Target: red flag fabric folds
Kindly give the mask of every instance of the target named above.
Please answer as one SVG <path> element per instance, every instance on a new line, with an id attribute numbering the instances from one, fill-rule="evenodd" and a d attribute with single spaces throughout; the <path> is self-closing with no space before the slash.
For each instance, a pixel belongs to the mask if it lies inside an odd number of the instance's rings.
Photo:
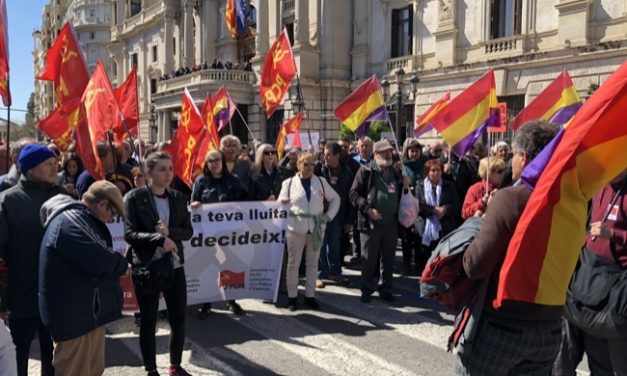
<path id="1" fill-rule="evenodd" d="M 6 7 L 6 0 L 0 0 L 0 95 L 2 98 L 4 105 L 7 107 L 11 106 L 11 97 L 9 81 L 9 52 L 8 29 L 8 23 Z"/>
<path id="2" fill-rule="evenodd" d="M 129 131 L 131 136 L 136 136 L 138 132 L 138 125 L 139 117 L 137 83 L 137 69 L 133 68 L 124 83 L 114 90 L 115 97 L 126 122 L 126 126 L 124 126 L 122 118 L 118 121 L 113 129 L 116 141 L 119 142 L 127 138 Z"/>
<path id="3" fill-rule="evenodd" d="M 173 158 L 175 174 L 187 185 L 191 188 L 195 163 L 199 149 L 206 134 L 203 118 L 195 104 L 189 92 L 185 89 L 182 100 L 181 113 L 176 133 L 167 149 Z"/>
<path id="4" fill-rule="evenodd" d="M 86 88 L 82 98 L 84 103 L 85 111 L 93 153 L 97 156 L 97 143 L 100 141 L 106 141 L 108 131 L 113 125 L 118 123 L 120 118 L 120 110 L 112 88 L 102 62 L 99 61 Z M 91 166 L 87 165 L 85 167 L 95 179 L 105 179 L 105 171 L 99 158 L 96 158 L 96 164 Z"/>
<path id="5" fill-rule="evenodd" d="M 261 104 L 265 111 L 268 119 L 273 113 L 282 101 L 294 76 L 296 75 L 297 70 L 295 64 L 287 31 L 284 29 L 273 44 L 265 57 L 261 73 L 260 92 Z"/>

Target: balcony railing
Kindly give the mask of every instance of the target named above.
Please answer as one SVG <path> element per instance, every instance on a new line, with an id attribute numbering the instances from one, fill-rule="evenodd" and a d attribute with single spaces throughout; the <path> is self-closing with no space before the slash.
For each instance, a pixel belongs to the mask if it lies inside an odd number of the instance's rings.
<path id="1" fill-rule="evenodd" d="M 386 61 L 386 70 L 389 74 L 393 73 L 396 69 L 401 68 L 407 72 L 411 72 L 422 68 L 422 57 L 415 55 L 406 56 L 390 59 Z"/>
<path id="2" fill-rule="evenodd" d="M 512 37 L 508 37 L 490 40 L 485 43 L 485 54 L 489 54 L 514 53 L 518 54 L 523 52 L 523 36 L 514 36 Z"/>
<path id="3" fill-rule="evenodd" d="M 157 83 L 157 92 L 162 92 L 202 84 L 214 82 L 230 82 L 248 85 L 253 85 L 256 81 L 256 76 L 254 72 L 238 70 L 212 69 L 203 70 L 165 80 Z"/>

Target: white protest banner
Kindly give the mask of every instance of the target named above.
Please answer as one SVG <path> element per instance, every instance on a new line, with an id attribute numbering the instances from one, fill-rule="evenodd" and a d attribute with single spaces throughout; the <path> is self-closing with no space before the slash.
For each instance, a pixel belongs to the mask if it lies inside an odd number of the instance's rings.
<path id="1" fill-rule="evenodd" d="M 266 299 L 276 301 L 286 234 L 289 206 L 275 201 L 262 202 L 236 202 L 213 204 L 206 204 L 191 213 L 194 234 L 190 240 L 184 243 L 185 269 L 187 280 L 188 305 L 210 302 L 249 298 Z M 120 279 L 124 297 L 124 314 L 130 314 L 137 310 L 130 277 L 126 276 Z M 124 229 L 122 220 L 115 220 L 108 225 L 114 242 L 114 250 L 124 254 L 127 246 L 123 239 Z M 165 307 L 162 301 L 159 307 Z"/>
<path id="2" fill-rule="evenodd" d="M 122 310 L 124 315 L 129 315 L 139 311 L 139 309 L 133 286 L 129 268 L 128 272 L 124 275 L 120 277 L 119 281 L 123 294 L 123 306 Z M 112 237 L 112 247 L 113 251 L 121 254 L 126 255 L 128 245 L 124 239 L 124 219 L 119 216 L 114 216 L 113 221 L 107 224 L 107 226 Z"/>
<path id="3" fill-rule="evenodd" d="M 274 201 L 262 202 L 237 202 L 213 204 L 206 204 L 192 212 L 192 224 L 195 232 L 190 241 L 184 243 L 188 293 L 188 305 L 206 302 L 251 298 L 276 300 L 278 292 L 279 279 L 285 241 L 289 206 Z"/>

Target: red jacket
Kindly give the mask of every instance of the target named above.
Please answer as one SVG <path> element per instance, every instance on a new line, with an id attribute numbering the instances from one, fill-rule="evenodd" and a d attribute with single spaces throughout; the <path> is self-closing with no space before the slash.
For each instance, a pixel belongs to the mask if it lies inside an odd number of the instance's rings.
<path id="1" fill-rule="evenodd" d="M 623 258 L 622 264 L 626 268 L 627 258 L 627 192 L 623 191 L 616 201 L 605 222 L 612 232 L 612 239 L 603 239 L 597 236 L 594 240 L 589 234 L 586 240 L 586 248 L 591 251 L 605 258 L 620 264 L 619 258 Z M 593 199 L 591 206 L 590 223 L 601 221 L 606 213 L 611 202 L 621 183 L 616 184 L 608 184 L 601 189 Z"/>
<path id="2" fill-rule="evenodd" d="M 469 188 L 465 197 L 461 213 L 462 219 L 466 219 L 473 216 L 479 210 L 485 213 L 486 207 L 483 201 L 483 197 L 485 196 L 486 192 L 486 182 L 484 178 L 481 181 L 474 184 Z M 488 193 L 495 189 L 495 185 L 489 184 Z"/>

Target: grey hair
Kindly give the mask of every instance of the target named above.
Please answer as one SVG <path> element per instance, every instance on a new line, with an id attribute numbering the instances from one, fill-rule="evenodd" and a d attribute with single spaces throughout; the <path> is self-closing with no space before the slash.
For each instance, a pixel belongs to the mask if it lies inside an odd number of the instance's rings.
<path id="1" fill-rule="evenodd" d="M 513 143 L 515 152 L 524 152 L 527 156 L 530 161 L 537 156 L 542 150 L 555 136 L 559 130 L 559 126 L 542 120 L 534 120 L 523 124 L 518 130 Z"/>

